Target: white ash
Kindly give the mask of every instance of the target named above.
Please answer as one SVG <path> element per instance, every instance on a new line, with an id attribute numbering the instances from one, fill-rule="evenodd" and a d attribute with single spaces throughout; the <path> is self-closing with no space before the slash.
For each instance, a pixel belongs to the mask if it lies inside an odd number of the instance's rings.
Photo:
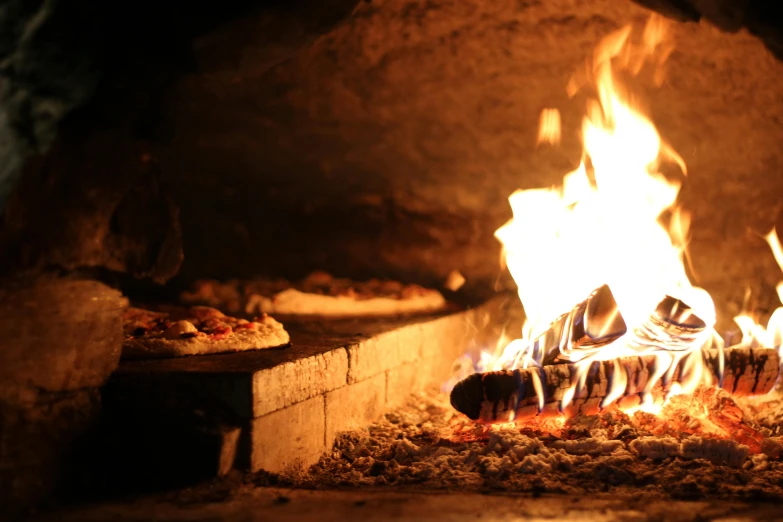
<path id="1" fill-rule="evenodd" d="M 748 447 L 733 441 L 688 434 L 660 433 L 649 427 L 649 417 L 644 427 L 619 412 L 572 419 L 556 430 L 543 429 L 544 425 L 482 427 L 453 412 L 444 394 L 432 393 L 412 396 L 408 404 L 391 412 L 365 430 L 340 434 L 331 452 L 307 472 L 283 478 L 291 485 L 309 487 L 354 486 L 410 487 L 438 489 L 488 490 L 582 494 L 611 491 L 652 494 L 688 499 L 712 497 L 783 500 L 783 464 L 778 460 L 783 452 L 781 437 L 765 438 L 762 451 L 752 455 Z"/>
<path id="2" fill-rule="evenodd" d="M 783 454 L 783 437 L 769 437 L 763 441 L 761 447 L 762 451 L 765 455 L 771 459 L 776 460 L 780 459 Z"/>
<path id="3" fill-rule="evenodd" d="M 783 435 L 783 392 L 776 391 L 764 396 L 740 398 L 737 401 L 743 408 L 751 414 L 757 423 L 769 429 L 772 435 Z"/>
<path id="4" fill-rule="evenodd" d="M 707 439 L 697 436 L 692 436 L 682 441 L 680 446 L 681 456 L 686 459 L 704 459 L 714 464 L 723 464 L 735 467 L 742 466 L 749 454 L 749 448 L 732 440 L 714 439 Z"/>
<path id="5" fill-rule="evenodd" d="M 648 436 L 639 438 L 630 442 L 629 447 L 631 451 L 640 456 L 654 460 L 659 461 L 675 457 L 680 457 L 687 460 L 704 459 L 716 465 L 726 465 L 738 468 L 744 464 L 749 454 L 749 448 L 732 440 L 712 439 L 707 439 L 697 436 L 692 436 L 680 442 L 672 437 L 664 437 Z"/>
<path id="6" fill-rule="evenodd" d="M 629 444 L 631 451 L 643 457 L 658 461 L 682 455 L 680 449 L 680 442 L 672 437 L 667 437 L 645 436 L 631 441 Z"/>
<path id="7" fill-rule="evenodd" d="M 618 451 L 626 451 L 625 444 L 620 440 L 607 440 L 607 435 L 606 430 L 590 430 L 591 438 L 581 439 L 576 440 L 554 441 L 549 446 L 556 449 L 563 449 L 566 453 L 574 455 L 588 455 L 595 456 L 612 454 Z"/>

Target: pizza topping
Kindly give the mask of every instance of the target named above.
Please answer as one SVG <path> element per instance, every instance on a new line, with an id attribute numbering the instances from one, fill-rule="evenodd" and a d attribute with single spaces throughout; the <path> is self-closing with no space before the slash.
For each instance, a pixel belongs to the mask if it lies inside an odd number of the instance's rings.
<path id="1" fill-rule="evenodd" d="M 258 323 L 254 321 L 252 322 L 245 321 L 234 326 L 234 330 L 249 329 L 256 329 L 258 325 Z"/>
<path id="2" fill-rule="evenodd" d="M 232 333 L 233 329 L 229 326 L 224 326 L 222 327 L 218 327 L 214 329 L 210 332 L 208 334 L 211 339 L 216 340 L 225 338 Z"/>
<path id="3" fill-rule="evenodd" d="M 232 281 L 222 283 L 215 281 L 201 281 L 196 283 L 196 292 L 182 294 L 182 300 L 188 304 L 207 303 L 233 310 L 238 300 L 243 299 L 245 312 L 249 314 L 267 299 L 273 300 L 282 293 L 293 290 L 308 294 L 348 298 L 354 300 L 366 300 L 378 298 L 387 298 L 403 300 L 430 295 L 433 291 L 414 284 L 405 284 L 395 281 L 373 279 L 363 282 L 358 282 L 345 278 L 337 278 L 325 272 L 314 272 L 296 284 L 283 280 L 260 280 L 244 282 Z M 216 299 L 217 294 L 232 294 L 230 299 Z M 207 308 L 205 319 L 215 309 Z M 210 288 L 213 294 L 205 295 L 205 288 Z"/>
<path id="4" fill-rule="evenodd" d="M 303 284 L 306 286 L 328 286 L 332 282 L 333 278 L 329 273 L 321 271 L 314 271 L 304 280 Z"/>
<path id="5" fill-rule="evenodd" d="M 226 318 L 224 314 L 215 308 L 203 306 L 194 306 L 189 309 L 187 315 L 191 318 L 204 321 L 211 321 L 218 320 Z"/>
<path id="6" fill-rule="evenodd" d="M 147 332 L 147 328 L 145 328 L 140 326 L 132 329 L 130 335 L 134 337 L 138 337 L 142 336 Z"/>
<path id="7" fill-rule="evenodd" d="M 232 332 L 234 327 L 249 328 L 247 320 L 228 317 L 214 308 L 199 306 L 184 310 L 175 310 L 169 314 L 144 310 L 135 308 L 130 308 L 126 311 L 124 329 L 126 337 L 138 339 L 143 337 L 150 338 L 160 338 L 169 340 L 186 339 L 197 337 L 218 340 L 228 337 Z"/>
<path id="8" fill-rule="evenodd" d="M 182 300 L 189 304 L 215 304 L 225 311 L 234 313 L 240 309 L 249 316 L 262 311 L 280 314 L 340 316 L 367 315 L 386 315 L 402 313 L 417 313 L 439 310 L 446 306 L 446 301 L 439 292 L 416 285 L 378 279 L 359 282 L 346 278 L 338 278 L 324 272 L 312 272 L 308 277 L 295 283 L 279 279 L 275 280 L 261 279 L 243 282 L 234 280 L 223 283 L 216 281 L 204 281 L 197 283 L 196 292 L 182 294 Z M 211 291 L 210 297 L 225 294 L 233 294 L 230 300 L 215 300 L 203 298 Z M 239 296 L 240 307 L 236 306 L 236 296 Z M 206 313 L 203 320 L 213 317 Z M 238 324 L 231 322 L 235 328 Z"/>
<path id="9" fill-rule="evenodd" d="M 198 331 L 194 324 L 185 320 L 181 320 L 172 323 L 163 333 L 163 337 L 167 339 L 174 339 L 186 337 L 193 337 Z"/>
<path id="10" fill-rule="evenodd" d="M 401 294 L 402 298 L 412 298 L 417 296 L 426 295 L 428 290 L 418 285 L 412 284 L 402 289 Z"/>
<path id="11" fill-rule="evenodd" d="M 290 337 L 281 324 L 270 317 L 264 318 L 264 325 L 238 318 L 227 316 L 217 310 L 205 307 L 187 308 L 166 307 L 167 312 L 154 312 L 135 308 L 127 309 L 123 326 L 125 337 L 122 356 L 127 359 L 132 358 L 150 358 L 210 354 L 280 347 L 289 343 Z"/>

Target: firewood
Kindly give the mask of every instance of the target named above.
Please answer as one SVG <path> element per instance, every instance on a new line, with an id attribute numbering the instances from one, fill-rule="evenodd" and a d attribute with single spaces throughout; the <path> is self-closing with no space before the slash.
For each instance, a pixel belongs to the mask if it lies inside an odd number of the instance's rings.
<path id="1" fill-rule="evenodd" d="M 593 414 L 601 410 L 604 400 L 611 390 L 611 379 L 624 377 L 617 371 L 625 373 L 626 385 L 619 399 L 613 403 L 622 408 L 629 408 L 640 404 L 650 376 L 656 374 L 656 364 L 660 364 L 654 354 L 593 362 L 587 372 L 583 387 L 578 385 L 570 403 L 562 409 L 563 398 L 578 373 L 573 364 L 557 364 L 533 368 L 498 371 L 472 375 L 457 384 L 451 393 L 451 406 L 472 419 L 484 423 L 501 423 L 537 416 L 553 416 L 564 414 L 567 418 L 578 413 Z M 715 383 L 735 396 L 759 395 L 767 393 L 774 387 L 779 371 L 780 358 L 776 350 L 761 348 L 731 348 L 725 350 L 723 378 L 720 382 L 720 353 L 716 350 L 705 350 L 701 352 L 707 371 Z M 667 372 L 650 390 L 653 397 L 660 400 L 671 388 L 672 384 L 686 380 L 687 357 L 699 356 L 698 352 L 681 359 L 671 374 Z M 541 390 L 544 405 L 540 405 L 537 389 Z"/>

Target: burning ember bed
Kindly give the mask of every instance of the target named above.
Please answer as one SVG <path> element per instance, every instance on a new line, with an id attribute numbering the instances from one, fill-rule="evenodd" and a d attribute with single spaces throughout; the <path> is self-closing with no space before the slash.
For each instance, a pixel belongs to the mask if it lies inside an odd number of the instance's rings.
<path id="1" fill-rule="evenodd" d="M 779 435 L 783 412 L 781 399 L 758 401 L 733 400 L 727 393 L 704 387 L 691 398 L 674 397 L 657 416 L 639 411 L 630 415 L 615 410 L 570 418 L 532 421 L 521 425 L 506 424 L 489 427 L 474 423 L 455 413 L 442 394 L 434 393 L 413 396 L 405 406 L 392 411 L 364 431 L 344 433 L 337 441 L 332 451 L 306 473 L 280 476 L 271 482 L 283 486 L 307 487 L 412 486 L 453 490 L 527 492 L 535 495 L 558 493 L 574 495 L 609 492 L 626 496 L 643 494 L 681 499 L 712 498 L 783 501 L 783 463 L 779 462 L 783 441 Z"/>

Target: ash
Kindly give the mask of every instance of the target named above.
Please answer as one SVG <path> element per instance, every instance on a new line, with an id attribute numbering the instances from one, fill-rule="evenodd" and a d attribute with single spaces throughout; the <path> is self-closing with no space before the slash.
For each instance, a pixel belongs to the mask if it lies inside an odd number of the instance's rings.
<path id="1" fill-rule="evenodd" d="M 356 487 L 361 486 L 472 490 L 585 495 L 592 493 L 641 494 L 682 499 L 709 498 L 756 500 L 783 500 L 783 437 L 778 437 L 783 420 L 783 399 L 778 395 L 740 402 L 719 389 L 703 389 L 690 397 L 674 398 L 658 416 L 640 412 L 630 415 L 617 411 L 606 411 L 598 415 L 536 421 L 525 425 L 479 426 L 452 409 L 445 395 L 433 391 L 412 396 L 405 405 L 388 413 L 368 429 L 340 434 L 331 452 L 307 471 L 284 477 L 284 482 L 297 487 Z"/>

